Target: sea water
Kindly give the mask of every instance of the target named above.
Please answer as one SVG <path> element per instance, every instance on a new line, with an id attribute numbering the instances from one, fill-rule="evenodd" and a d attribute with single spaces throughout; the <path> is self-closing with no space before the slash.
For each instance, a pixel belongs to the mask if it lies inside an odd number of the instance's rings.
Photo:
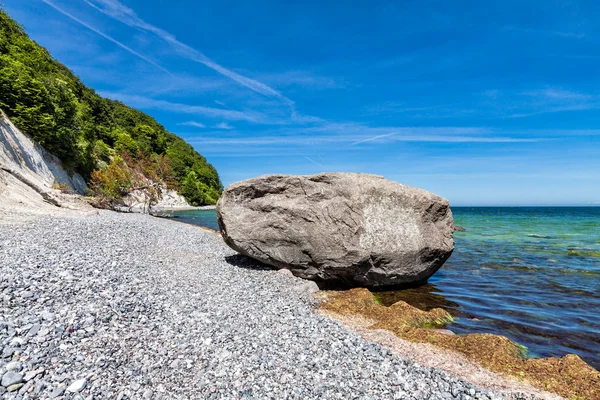
<path id="1" fill-rule="evenodd" d="M 453 208 L 455 223 L 466 228 L 467 232 L 455 232 L 455 251 L 443 267 L 421 288 L 376 294 L 385 305 L 402 299 L 422 309 L 442 307 L 455 316 L 455 321 L 447 327 L 458 334 L 475 333 L 490 333 L 504 335 L 528 348 L 528 355 L 534 357 L 561 356 L 571 352 L 577 354 L 594 367 L 600 370 L 600 207 L 541 207 Z M 214 210 L 178 212 L 174 214 L 179 221 L 218 229 Z"/>

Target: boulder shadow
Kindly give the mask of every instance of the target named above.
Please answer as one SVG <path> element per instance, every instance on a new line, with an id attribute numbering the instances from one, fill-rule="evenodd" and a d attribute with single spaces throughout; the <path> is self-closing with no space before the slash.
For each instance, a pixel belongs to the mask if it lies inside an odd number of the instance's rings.
<path id="1" fill-rule="evenodd" d="M 225 261 L 229 264 L 236 267 L 246 269 L 262 271 L 272 271 L 277 269 L 277 268 L 267 265 L 256 260 L 250 257 L 240 254 L 236 254 L 234 255 L 226 256 Z"/>

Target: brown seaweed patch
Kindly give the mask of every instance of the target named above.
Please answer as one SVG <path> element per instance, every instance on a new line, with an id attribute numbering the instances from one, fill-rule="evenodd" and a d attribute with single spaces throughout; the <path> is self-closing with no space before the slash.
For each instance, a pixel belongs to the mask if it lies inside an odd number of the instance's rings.
<path id="1" fill-rule="evenodd" d="M 384 329 L 392 332 L 398 337 L 415 342 L 425 342 L 463 354 L 471 360 L 494 372 L 516 377 L 540 389 L 573 399 L 600 399 L 600 373 L 586 363 L 576 355 L 570 354 L 560 358 L 552 358 L 530 359 L 524 358 L 524 348 L 504 336 L 487 334 L 449 335 L 436 329 L 443 327 L 454 318 L 443 309 L 435 308 L 428 311 L 422 311 L 401 300 L 388 307 L 382 306 L 369 290 L 360 288 L 343 291 L 319 292 L 318 296 L 321 300 L 320 308 L 335 314 L 349 316 L 359 316 L 373 322 L 368 329 Z"/>
<path id="2" fill-rule="evenodd" d="M 600 257 L 600 251 L 586 250 L 570 249 L 565 253 L 567 256 L 574 257 L 591 257 L 596 258 Z"/>
<path id="3" fill-rule="evenodd" d="M 428 311 L 437 308 L 442 308 L 454 316 L 457 312 L 458 304 L 437 293 L 438 290 L 435 285 L 429 283 L 418 287 L 392 291 L 386 291 L 372 292 L 376 299 L 381 305 L 390 306 L 399 301 L 403 301 L 418 309 Z"/>

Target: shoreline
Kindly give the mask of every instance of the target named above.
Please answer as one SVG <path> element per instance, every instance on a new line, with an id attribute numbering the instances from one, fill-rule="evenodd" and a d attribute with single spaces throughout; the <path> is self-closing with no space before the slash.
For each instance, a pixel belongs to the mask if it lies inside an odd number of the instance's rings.
<path id="1" fill-rule="evenodd" d="M 367 339 L 399 349 L 400 353 L 405 355 L 411 350 L 416 359 L 428 366 L 440 367 L 452 374 L 473 374 L 473 381 L 481 385 L 492 384 L 491 388 L 518 385 L 523 385 L 523 390 L 537 392 L 548 391 L 552 398 L 596 399 L 600 393 L 600 373 L 575 354 L 566 354 L 561 357 L 529 358 L 523 352 L 524 347 L 502 335 L 485 333 L 470 333 L 458 335 L 444 327 L 453 317 L 440 307 L 424 311 L 403 301 L 387 306 L 382 305 L 371 292 L 365 289 L 357 288 L 343 291 L 322 291 L 318 293 L 321 302 L 319 308 L 322 313 L 329 315 Z M 441 359 L 432 361 L 426 357 L 436 353 Z"/>
<path id="2" fill-rule="evenodd" d="M 304 335 L 293 340 L 315 339 L 327 332 L 327 342 L 319 340 L 313 357 L 327 356 L 335 364 L 342 359 L 352 365 L 360 366 L 370 377 L 367 382 L 378 385 L 383 384 L 383 377 L 374 373 L 387 364 L 401 366 L 404 385 L 398 386 L 390 381 L 380 388 L 398 390 L 406 386 L 409 392 L 423 390 L 414 378 L 419 371 L 429 371 L 423 376 L 430 376 L 433 381 L 429 385 L 436 390 L 439 385 L 453 387 L 453 379 L 458 379 L 465 383 L 456 384 L 459 391 L 470 395 L 472 390 L 486 400 L 488 390 L 499 391 L 508 398 L 517 398 L 517 392 L 524 392 L 541 399 L 555 399 L 559 397 L 534 390 L 517 382 L 516 386 L 488 383 L 464 372 L 464 359 L 448 357 L 446 361 L 462 368 L 455 373 L 441 365 L 427 364 L 423 354 L 427 354 L 427 344 L 411 343 L 413 353 L 398 351 L 392 339 L 381 340 L 373 336 L 374 332 L 354 326 L 331 315 L 324 316 L 316 307 L 316 302 L 306 290 L 306 281 L 299 278 L 285 276 L 273 270 L 266 269 L 238 256 L 224 245 L 210 229 L 199 229 L 195 226 L 159 218 L 148 219 L 147 215 L 119 213 L 101 210 L 93 213 L 74 212 L 70 215 L 37 215 L 27 219 L 28 224 L 18 224 L 19 215 L 7 223 L 8 227 L 0 225 L 0 237 L 27 252 L 27 257 L 38 257 L 31 252 L 44 251 L 44 259 L 54 260 L 53 254 L 88 254 L 83 264 L 63 265 L 58 268 L 47 266 L 42 269 L 47 274 L 66 274 L 74 279 L 56 281 L 61 289 L 40 291 L 61 304 L 66 299 L 52 296 L 53 291 L 75 299 L 90 290 L 91 301 L 70 303 L 77 320 L 87 318 L 85 310 L 102 304 L 104 297 L 97 295 L 107 290 L 117 293 L 144 293 L 153 297 L 150 309 L 145 301 L 130 299 L 133 308 L 145 307 L 144 315 L 152 318 L 152 310 L 171 297 L 177 300 L 168 306 L 179 315 L 190 304 L 192 310 L 201 309 L 222 332 L 237 331 L 237 320 L 259 321 L 263 318 L 267 324 L 255 331 L 279 339 L 265 344 L 264 349 L 277 349 L 281 347 L 282 352 L 276 359 L 292 357 L 289 361 L 292 369 L 304 355 L 288 348 L 289 344 L 286 339 L 296 326 L 296 321 L 307 325 L 299 331 Z M 0 258 L 4 269 L 12 267 L 21 271 L 6 270 L 5 273 L 19 273 L 34 291 L 47 285 L 47 281 L 39 281 L 27 267 L 11 261 L 10 254 L 0 252 Z M 220 384 L 208 382 L 197 391 L 184 393 L 167 382 L 166 397 L 176 394 L 193 398 L 212 391 L 223 394 L 220 390 L 236 380 L 233 376 Z M 9 314 L 0 315 L 0 322 L 14 311 L 36 315 L 40 306 L 30 305 L 30 298 L 20 295 L 22 289 L 16 289 L 16 307 L 8 308 Z M 335 345 L 325 356 L 322 351 L 323 343 L 338 343 L 337 335 L 349 338 L 352 350 L 348 353 L 338 354 Z M 221 343 L 212 333 L 202 339 L 202 345 L 198 347 L 198 334 L 190 336 L 184 333 L 185 343 L 195 351 L 201 351 L 211 337 L 214 344 Z M 169 342 L 169 336 L 153 337 L 154 333 L 148 332 L 142 335 L 133 334 L 130 339 L 135 341 L 122 350 L 127 351 L 138 340 L 152 343 Z M 129 312 L 121 313 L 126 328 L 119 328 L 119 335 L 129 335 L 145 328 L 130 320 Z M 90 349 L 102 355 L 103 346 L 95 347 L 95 333 L 86 333 L 87 345 L 83 349 L 75 342 L 75 349 L 88 355 Z M 97 240 L 88 248 L 77 245 L 86 239 L 80 232 L 97 232 Z M 373 365 L 365 358 L 361 358 L 362 348 L 375 349 L 379 361 Z M 103 225 L 127 233 L 115 239 L 102 236 Z M 163 314 L 164 323 L 175 333 L 182 322 L 167 314 Z M 171 377 L 183 373 L 183 380 L 194 378 L 192 373 L 177 372 L 177 368 L 166 367 L 160 373 Z M 112 332 L 110 326 L 98 320 L 89 327 L 90 332 Z M 203 318 L 192 317 L 193 313 L 183 321 L 203 331 Z M 135 397 L 140 397 L 144 389 L 159 392 L 161 388 L 153 384 L 150 376 L 150 383 L 141 386 L 140 393 L 130 392 Z M 89 391 L 95 393 L 103 381 L 98 374 L 98 382 L 89 380 Z M 49 350 L 57 351 L 62 339 L 53 337 Z M 132 390 L 116 376 L 117 388 L 121 391 Z M 164 359 L 160 363 L 168 365 L 178 359 L 178 353 Z M 268 298 L 268 303 L 245 301 L 249 293 L 255 299 Z M 209 346 L 211 359 L 222 351 L 220 347 Z M 354 375 L 348 374 L 337 384 L 341 387 Z M 310 385 L 302 384 L 304 378 L 298 377 L 298 385 L 310 390 Z M 234 317 L 240 311 L 250 307 L 244 317 Z M 387 398 L 377 389 L 373 394 L 375 398 Z M 84 272 L 95 268 L 104 272 L 88 274 Z M 235 354 L 241 350 L 235 346 L 226 350 Z M 227 312 L 216 318 L 214 313 L 222 311 L 224 306 Z M 80 289 L 72 292 L 69 286 L 76 283 Z M 404 360 L 413 359 L 419 364 L 406 364 Z M 242 364 L 248 360 L 236 357 L 237 363 Z M 368 342 L 357 341 L 353 334 L 363 338 Z M 473 386 L 463 381 L 471 381 L 485 390 Z M 45 371 L 53 371 L 52 365 L 45 365 Z M 269 381 L 274 377 L 269 373 L 263 377 Z M 106 281 L 101 277 L 106 274 L 113 277 Z M 329 332 L 335 332 L 336 339 L 329 338 Z M 99 264 L 93 259 L 107 257 Z M 280 310 L 279 303 L 291 305 Z M 101 249 L 101 254 L 95 256 L 94 249 Z M 291 311 L 294 319 L 286 319 Z M 0 346 L 4 338 L 0 330 Z M 350 397 L 353 389 L 346 387 Z M 36 243 L 39 237 L 43 238 L 41 244 Z M 75 370 L 83 368 L 72 365 Z M 307 331 L 306 326 L 315 326 Z M 451 378 L 444 378 L 448 372 Z M 272 383 L 277 387 L 282 383 Z M 118 294 L 116 300 L 124 295 Z M 303 374 L 312 374 L 306 370 Z"/>
<path id="3" fill-rule="evenodd" d="M 560 400 L 564 398 L 557 394 L 541 390 L 524 381 L 508 376 L 496 373 L 467 358 L 462 354 L 427 343 L 409 341 L 397 336 L 390 331 L 383 329 L 375 329 L 371 328 L 373 321 L 357 316 L 347 316 L 323 310 L 319 310 L 322 314 L 339 322 L 347 329 L 353 331 L 366 340 L 383 346 L 390 349 L 401 357 L 409 359 L 424 366 L 441 369 L 450 375 L 495 392 L 510 393 L 515 393 L 519 392 L 538 399 L 549 400 Z"/>
<path id="4" fill-rule="evenodd" d="M 152 208 L 152 212 L 165 212 L 182 211 L 186 211 L 209 210 L 214 210 L 216 209 L 216 205 L 209 205 L 205 206 L 160 206 L 156 206 Z"/>

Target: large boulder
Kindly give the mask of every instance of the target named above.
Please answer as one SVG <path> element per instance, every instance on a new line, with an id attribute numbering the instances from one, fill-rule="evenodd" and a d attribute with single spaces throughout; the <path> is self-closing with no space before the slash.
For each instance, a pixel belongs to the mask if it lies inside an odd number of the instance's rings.
<path id="1" fill-rule="evenodd" d="M 323 173 L 313 176 L 267 175 L 235 183 L 226 188 L 217 205 L 217 216 L 223 238 L 228 245 L 238 252 L 275 267 L 289 269 L 296 276 L 317 281 L 336 282 L 352 286 L 363 286 L 378 289 L 407 286 L 423 283 L 442 266 L 454 249 L 452 214 L 447 200 L 429 192 L 390 181 L 379 176 L 355 173 Z"/>

